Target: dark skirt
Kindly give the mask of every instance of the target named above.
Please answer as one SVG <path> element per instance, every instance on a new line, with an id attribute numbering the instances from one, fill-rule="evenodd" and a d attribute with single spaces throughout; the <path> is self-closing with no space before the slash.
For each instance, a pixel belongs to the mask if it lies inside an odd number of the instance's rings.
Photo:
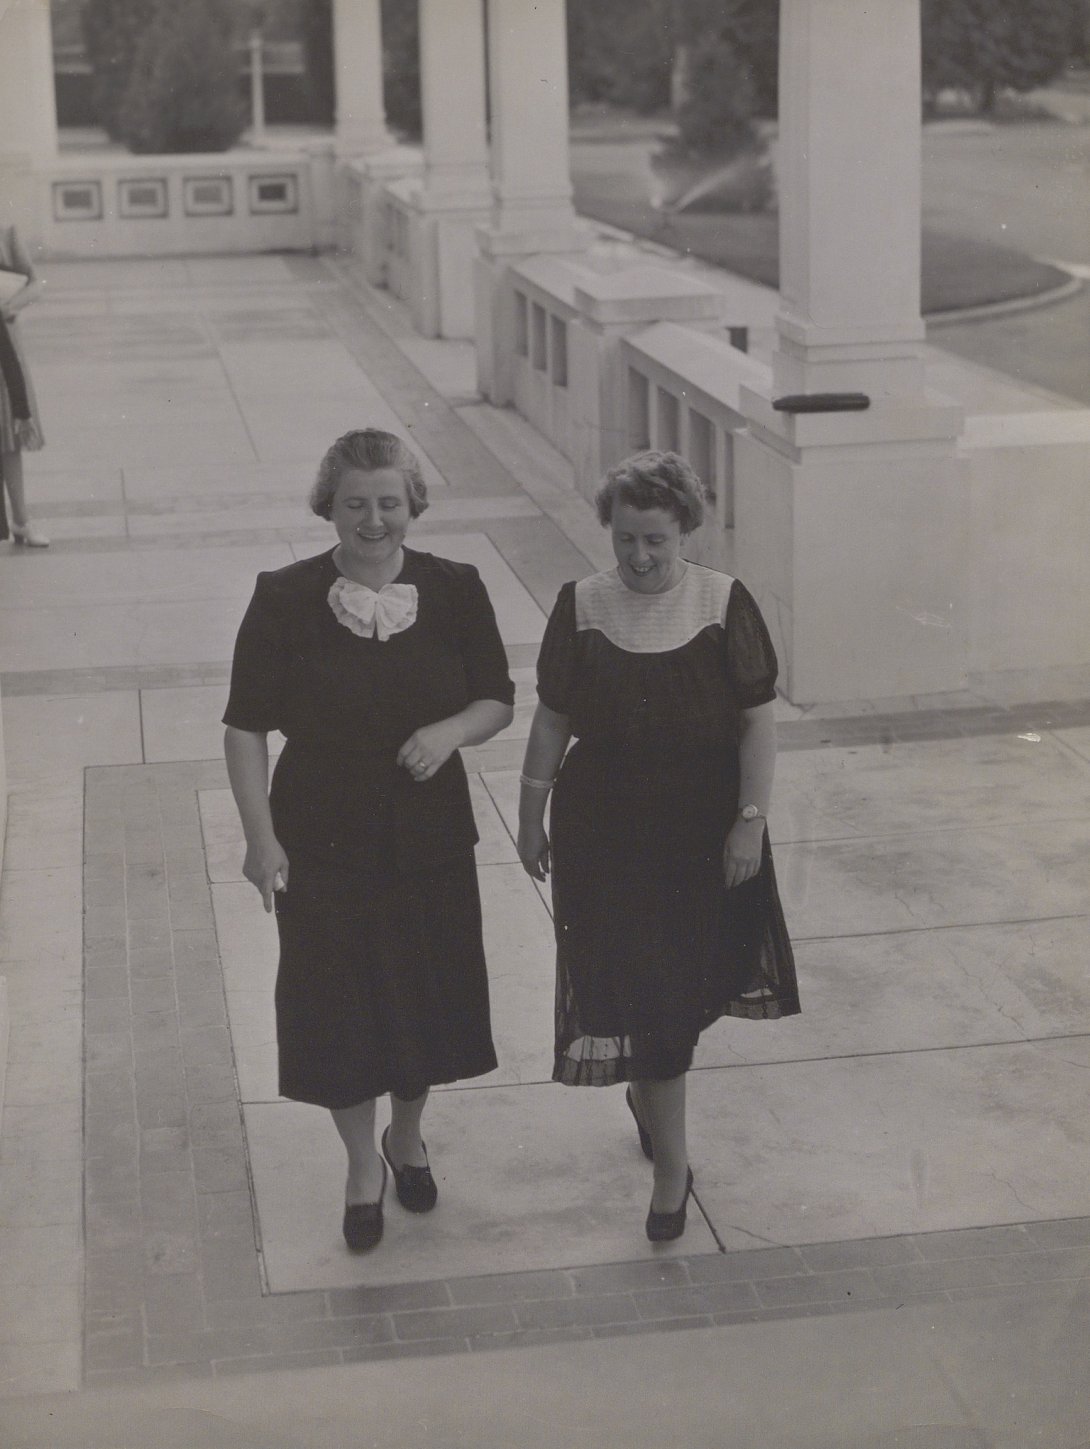
<path id="1" fill-rule="evenodd" d="M 794 961 L 777 888 L 770 844 L 765 834 L 760 871 L 753 879 L 728 891 L 723 878 L 723 845 L 738 806 L 737 750 L 689 750 L 681 758 L 638 760 L 578 744 L 569 753 L 558 778 L 551 814 L 552 878 L 557 946 L 557 980 L 554 1079 L 570 1085 L 608 1085 L 617 1081 L 666 1080 L 688 1071 L 700 1032 L 723 1015 L 770 1019 L 800 1011 Z"/>
<path id="2" fill-rule="evenodd" d="M 407 1101 L 421 1094 L 427 1087 L 482 1075 L 497 1067 L 490 1029 L 489 1000 L 475 862 L 472 849 L 411 874 L 371 860 L 366 869 L 341 867 L 296 851 L 290 855 L 289 889 L 275 896 L 280 948 L 276 1001 L 280 1093 L 286 1097 L 338 1110 L 390 1092 Z"/>

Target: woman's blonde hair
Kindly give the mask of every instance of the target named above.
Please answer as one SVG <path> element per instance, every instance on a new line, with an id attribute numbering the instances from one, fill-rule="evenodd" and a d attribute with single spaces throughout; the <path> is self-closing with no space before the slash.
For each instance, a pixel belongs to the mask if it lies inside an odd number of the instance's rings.
<path id="1" fill-rule="evenodd" d="M 394 434 L 375 428 L 367 428 L 346 433 L 335 441 L 321 460 L 315 482 L 309 494 L 309 506 L 315 514 L 327 520 L 331 518 L 332 503 L 344 471 L 349 468 L 367 472 L 385 468 L 397 468 L 404 478 L 411 519 L 418 517 L 428 507 L 427 490 L 418 458 L 408 446 Z"/>

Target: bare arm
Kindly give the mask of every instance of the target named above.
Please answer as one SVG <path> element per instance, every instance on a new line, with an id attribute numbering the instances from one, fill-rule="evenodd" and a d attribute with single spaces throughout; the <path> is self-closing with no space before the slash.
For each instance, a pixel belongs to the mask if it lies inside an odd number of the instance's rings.
<path id="1" fill-rule="evenodd" d="M 229 780 L 245 833 L 247 846 L 243 869 L 244 875 L 261 893 L 266 911 L 272 911 L 274 890 L 288 886 L 289 861 L 275 835 L 268 795 L 268 746 L 266 734 L 240 730 L 229 726 L 225 730 L 224 746 Z M 277 885 L 278 875 L 283 885 Z"/>
<path id="2" fill-rule="evenodd" d="M 518 852 L 524 868 L 534 879 L 544 880 L 550 866 L 550 851 L 548 838 L 544 828 L 544 817 L 549 791 L 544 785 L 554 779 L 571 738 L 570 719 L 539 703 L 536 709 L 524 758 L 523 776 L 541 784 L 535 785 L 522 784 L 520 794 Z"/>
<path id="3" fill-rule="evenodd" d="M 485 699 L 474 701 L 458 714 L 416 730 L 398 751 L 397 762 L 409 771 L 415 781 L 421 782 L 431 777 L 457 749 L 485 742 L 512 722 L 514 715 L 513 707 L 498 700 Z"/>
<path id="4" fill-rule="evenodd" d="M 10 321 L 26 306 L 39 298 L 43 290 L 43 283 L 38 278 L 30 255 L 14 227 L 11 234 L 12 240 L 12 259 L 16 270 L 27 276 L 29 282 L 5 303 L 4 312 L 5 318 Z"/>
<path id="5" fill-rule="evenodd" d="M 740 773 L 739 806 L 756 805 L 761 815 L 749 823 L 737 818 L 728 832 L 724 849 L 724 875 L 728 889 L 754 876 L 759 870 L 767 815 L 770 805 L 776 754 L 776 733 L 773 701 L 742 712 L 741 737 L 739 747 L 739 767 Z"/>

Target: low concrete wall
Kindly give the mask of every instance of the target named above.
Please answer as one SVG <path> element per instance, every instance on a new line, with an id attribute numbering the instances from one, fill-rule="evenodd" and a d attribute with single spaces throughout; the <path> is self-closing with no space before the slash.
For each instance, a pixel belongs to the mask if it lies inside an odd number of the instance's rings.
<path id="1" fill-rule="evenodd" d="M 331 206 L 325 174 L 332 160 L 316 150 L 236 151 L 215 154 L 136 156 L 109 153 L 63 154 L 34 176 L 36 222 L 32 229 L 51 258 L 86 258 L 310 250 L 323 245 L 331 219 L 322 214 Z"/>
<path id="2" fill-rule="evenodd" d="M 970 558 L 969 563 L 969 672 L 1086 664 L 1090 653 L 1090 409 L 968 418 L 962 446 L 969 465 Z"/>

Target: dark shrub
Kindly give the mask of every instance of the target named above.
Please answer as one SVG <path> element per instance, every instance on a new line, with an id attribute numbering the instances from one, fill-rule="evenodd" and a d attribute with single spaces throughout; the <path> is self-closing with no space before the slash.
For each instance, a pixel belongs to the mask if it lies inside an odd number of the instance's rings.
<path id="1" fill-rule="evenodd" d="M 245 125 L 245 111 L 237 89 L 237 63 L 233 48 L 233 11 L 228 0 L 163 0 L 139 43 L 119 119 L 121 135 L 132 151 L 142 153 L 214 152 L 226 150 L 236 142 Z"/>

